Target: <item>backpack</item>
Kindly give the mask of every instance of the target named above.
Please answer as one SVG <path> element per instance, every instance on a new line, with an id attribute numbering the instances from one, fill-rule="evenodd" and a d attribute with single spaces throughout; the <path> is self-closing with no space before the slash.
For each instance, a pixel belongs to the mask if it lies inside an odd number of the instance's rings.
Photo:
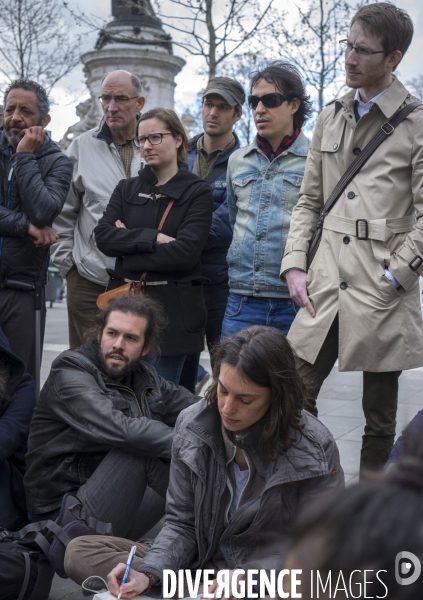
<path id="1" fill-rule="evenodd" d="M 97 534 L 106 535 L 112 535 L 111 524 L 107 524 L 88 516 L 79 499 L 69 492 L 64 496 L 59 516 L 55 521 L 49 520 L 33 523 L 16 532 L 0 530 L 0 600 L 47 600 L 55 572 L 62 578 L 67 578 L 64 568 L 64 558 L 67 545 L 73 539 L 80 536 Z"/>
<path id="2" fill-rule="evenodd" d="M 0 562 L 1 566 L 0 581 L 0 600 L 47 600 L 51 587 L 54 574 L 54 569 L 51 565 L 46 557 L 38 548 L 29 546 L 14 541 L 9 543 L 0 543 Z"/>

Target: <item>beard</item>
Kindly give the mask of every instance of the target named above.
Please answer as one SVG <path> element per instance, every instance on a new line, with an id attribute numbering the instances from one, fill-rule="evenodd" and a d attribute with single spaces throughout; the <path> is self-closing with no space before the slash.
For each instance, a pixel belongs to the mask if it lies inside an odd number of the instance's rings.
<path id="1" fill-rule="evenodd" d="M 22 140 L 22 136 L 10 133 L 9 129 L 10 128 L 5 125 L 4 126 L 4 131 L 6 139 L 9 145 L 13 148 L 17 148 L 18 144 Z"/>
<path id="2" fill-rule="evenodd" d="M 101 364 L 103 370 L 109 378 L 116 380 L 121 380 L 136 370 L 141 360 L 142 353 L 137 357 L 131 360 L 121 351 L 114 350 L 106 354 L 103 354 L 99 346 L 99 357 Z M 122 364 L 109 364 L 106 359 L 117 355 L 123 359 Z"/>
<path id="3" fill-rule="evenodd" d="M 4 123 L 3 127 L 6 139 L 10 146 L 16 148 L 23 137 L 19 134 L 11 134 L 9 129 L 18 129 L 21 131 L 28 128 L 24 125 L 17 124 L 13 121 L 7 122 L 9 123 Z M 35 126 L 42 126 L 42 119 L 40 119 Z"/>

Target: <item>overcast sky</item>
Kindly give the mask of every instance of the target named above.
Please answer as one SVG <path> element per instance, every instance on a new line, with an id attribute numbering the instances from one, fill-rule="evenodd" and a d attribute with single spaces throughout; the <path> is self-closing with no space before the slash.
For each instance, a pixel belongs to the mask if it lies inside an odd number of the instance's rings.
<path id="1" fill-rule="evenodd" d="M 59 82 L 53 90 L 51 96 L 53 103 L 51 112 L 52 120 L 50 127 L 55 140 L 60 140 L 67 128 L 78 120 L 75 113 L 75 106 L 84 99 L 88 97 L 81 64 L 70 75 Z M 423 73 L 423 60 L 422 56 L 423 40 L 423 0 L 397 0 L 395 4 L 409 12 L 415 25 L 415 34 L 412 44 L 401 65 L 399 76 L 403 82 Z M 187 105 L 192 104 L 195 100 L 196 93 L 204 87 L 205 78 L 196 73 L 202 64 L 200 59 L 191 57 L 175 46 L 174 53 L 183 57 L 188 62 L 176 79 L 177 86 L 175 92 L 175 99 L 182 104 Z M 83 7 L 84 11 L 106 19 L 110 18 L 111 0 L 84 0 L 84 2 L 77 0 L 67 0 L 71 8 Z M 84 37 L 84 43 L 81 47 L 81 53 L 92 50 L 96 40 L 97 34 L 93 33 Z M 69 28 L 78 32 L 82 31 L 73 24 L 72 19 L 68 17 Z M 285 1 L 287 11 L 295 11 L 294 3 Z M 166 7 L 166 0 L 163 0 L 162 5 Z M 282 0 L 277 0 L 278 4 Z"/>

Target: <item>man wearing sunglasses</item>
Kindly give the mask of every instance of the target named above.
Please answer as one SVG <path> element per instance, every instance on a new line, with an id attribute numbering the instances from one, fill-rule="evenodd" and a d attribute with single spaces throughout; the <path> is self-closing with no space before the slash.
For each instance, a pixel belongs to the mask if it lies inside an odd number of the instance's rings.
<path id="1" fill-rule="evenodd" d="M 248 100 L 257 128 L 257 136 L 251 144 L 237 151 L 230 157 L 227 175 L 227 190 L 229 214 L 233 237 L 228 253 L 229 280 L 230 292 L 222 328 L 222 339 L 246 326 L 256 324 L 274 326 L 287 333 L 298 309 L 290 298 L 287 285 L 279 280 L 280 261 L 288 234 L 291 213 L 298 200 L 299 190 L 303 177 L 309 141 L 301 130 L 302 125 L 311 112 L 311 104 L 297 70 L 290 64 L 276 61 L 254 74 L 250 85 L 251 93 Z"/>
<path id="2" fill-rule="evenodd" d="M 136 133 L 137 116 L 145 102 L 139 78 L 126 71 L 119 70 L 109 73 L 103 80 L 99 97 L 104 117 L 98 127 L 82 134 L 71 143 L 67 152 L 74 166 L 72 184 L 63 209 L 53 225 L 59 236 L 58 242 L 52 246 L 54 262 L 67 282 L 67 302 L 69 325 L 69 347 L 78 347 L 83 344 L 85 332 L 91 328 L 96 308 L 96 298 L 104 291 L 109 278 L 106 268 L 113 269 L 115 259 L 108 258 L 98 250 L 94 236 L 94 230 L 106 207 L 116 185 L 122 179 L 137 175 L 141 165 L 141 155 L 133 140 Z"/>
<path id="3" fill-rule="evenodd" d="M 339 359 L 339 371 L 363 371 L 363 408 L 366 421 L 361 452 L 361 469 L 380 469 L 389 457 L 395 435 L 399 377 L 402 370 L 423 366 L 423 332 L 419 293 L 419 275 L 423 275 L 423 106 L 418 106 L 394 130 L 388 122 L 404 107 L 416 101 L 393 74 L 412 40 L 413 25 L 408 13 L 392 4 L 382 2 L 363 6 L 353 17 L 348 39 L 340 42 L 345 51 L 346 83 L 352 90 L 324 109 L 318 119 L 307 163 L 301 198 L 294 212 L 282 266 L 282 276 L 286 278 L 293 299 L 302 307 L 289 333 L 289 339 L 299 357 L 299 368 L 307 387 L 308 410 L 317 415 L 316 401 L 321 385 Z M 322 241 L 307 273 L 307 250 L 324 204 L 352 162 L 381 129 L 387 136 L 344 190 L 323 222 Z"/>

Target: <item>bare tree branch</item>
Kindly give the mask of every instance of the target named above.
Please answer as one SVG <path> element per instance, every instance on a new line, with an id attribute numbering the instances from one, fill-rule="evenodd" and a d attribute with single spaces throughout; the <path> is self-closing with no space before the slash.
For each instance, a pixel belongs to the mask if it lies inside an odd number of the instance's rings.
<path id="1" fill-rule="evenodd" d="M 349 25 L 352 15 L 357 9 L 358 5 L 353 7 L 345 0 L 299 0 L 296 5 L 298 17 L 297 22 L 288 28 L 282 21 L 273 23 L 272 44 L 276 40 L 279 46 L 279 55 L 296 64 L 302 73 L 307 83 L 316 89 L 317 95 L 318 112 L 322 110 L 325 100 L 325 93 L 331 86 L 338 89 L 342 88 L 343 72 L 343 55 L 339 47 L 339 40 L 348 35 Z M 369 0 L 361 0 L 359 5 L 367 4 Z"/>
<path id="2" fill-rule="evenodd" d="M 79 62 L 79 39 L 71 37 L 62 17 L 63 6 L 61 0 L 0 0 L 0 55 L 3 59 L 0 71 L 9 81 L 18 78 L 29 78 L 35 80 L 46 88 L 48 93 L 57 82 L 71 71 Z"/>
<path id="3" fill-rule="evenodd" d="M 183 39 L 173 39 L 172 43 L 194 56 L 199 56 L 203 58 L 208 68 L 209 77 L 215 76 L 218 67 L 229 57 L 241 49 L 245 43 L 267 32 L 275 0 L 268 0 L 267 4 L 263 9 L 259 0 L 229 0 L 225 5 L 214 0 L 153 0 L 155 15 L 161 19 L 165 28 L 183 35 Z M 66 1 L 61 0 L 74 18 L 77 24 L 88 27 L 90 31 L 102 31 L 106 27 L 111 31 L 110 24 L 95 17 L 69 8 Z M 151 12 L 152 8 L 148 0 L 121 0 L 121 5 L 125 6 L 138 12 Z M 113 35 L 124 42 L 129 34 L 117 28 Z M 177 20 L 173 14 L 175 7 L 177 11 Z"/>

